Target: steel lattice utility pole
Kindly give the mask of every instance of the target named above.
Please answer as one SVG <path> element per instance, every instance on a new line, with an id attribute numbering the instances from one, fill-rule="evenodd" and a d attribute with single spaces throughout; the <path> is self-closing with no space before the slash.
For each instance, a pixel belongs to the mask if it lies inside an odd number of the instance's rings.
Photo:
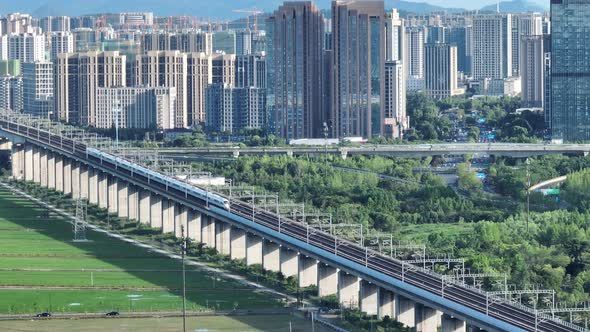
<path id="1" fill-rule="evenodd" d="M 74 223 L 73 227 L 74 237 L 74 242 L 84 242 L 88 241 L 86 237 L 86 229 L 87 207 L 86 202 L 80 199 L 76 200 L 76 210 Z"/>
<path id="2" fill-rule="evenodd" d="M 183 332 L 186 332 L 186 279 L 185 262 L 185 258 L 187 246 L 186 236 L 185 238 L 184 233 L 184 225 L 181 225 L 181 246 L 182 268 L 182 288 L 183 292 L 182 301 L 182 307 L 183 313 L 182 311 L 183 325 Z"/>

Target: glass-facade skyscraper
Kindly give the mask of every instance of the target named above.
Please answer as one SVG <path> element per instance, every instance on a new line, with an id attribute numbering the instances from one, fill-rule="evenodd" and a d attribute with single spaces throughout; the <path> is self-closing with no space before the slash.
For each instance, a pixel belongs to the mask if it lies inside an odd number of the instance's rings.
<path id="1" fill-rule="evenodd" d="M 318 8 L 310 1 L 289 1 L 280 6 L 266 22 L 267 38 L 267 113 L 270 118 L 269 124 L 274 132 L 286 140 L 315 137 L 320 137 L 325 119 L 322 100 L 323 73 L 324 19 Z"/>
<path id="2" fill-rule="evenodd" d="M 581 140 L 590 140 L 590 11 L 590 0 L 551 0 L 551 125 L 551 133 L 554 140 L 576 141 Z"/>
<path id="3" fill-rule="evenodd" d="M 336 137 L 343 137 L 360 136 L 369 138 L 382 135 L 384 126 L 385 82 L 385 31 L 384 27 L 385 13 L 383 1 L 332 1 L 333 61 L 333 83 L 332 110 L 333 132 Z"/>

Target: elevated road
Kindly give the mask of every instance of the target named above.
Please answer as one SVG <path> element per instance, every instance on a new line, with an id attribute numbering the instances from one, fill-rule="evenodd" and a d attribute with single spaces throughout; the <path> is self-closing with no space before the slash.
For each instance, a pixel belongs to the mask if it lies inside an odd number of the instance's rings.
<path id="1" fill-rule="evenodd" d="M 489 331 L 525 331 L 558 332 L 585 330 L 571 324 L 540 314 L 534 310 L 456 282 L 447 277 L 408 263 L 381 254 L 372 250 L 314 229 L 308 225 L 284 218 L 241 201 L 227 197 L 230 202 L 229 210 L 213 205 L 187 188 L 180 189 L 170 185 L 175 180 L 164 176 L 152 177 L 143 166 L 132 165 L 133 169 L 129 169 L 129 163 L 100 158 L 90 154 L 87 145 L 68 138 L 17 123 L 9 117 L 0 118 L 0 134 L 21 143 L 14 148 L 13 160 L 22 160 L 24 154 L 24 178 L 43 184 L 51 186 L 51 172 L 63 172 L 66 168 L 46 168 L 55 161 L 56 154 L 71 167 L 71 173 L 83 180 L 80 187 L 88 193 L 90 202 L 96 201 L 100 207 L 103 184 L 100 180 L 106 177 L 105 185 L 110 184 L 110 176 L 119 182 L 118 205 L 125 204 L 124 214 L 131 218 L 135 217 L 143 222 L 145 209 L 141 209 L 145 196 L 149 205 L 149 194 L 165 198 L 167 209 L 163 216 L 172 211 L 171 217 L 158 220 L 164 232 L 169 231 L 176 232 L 182 224 L 191 226 L 192 220 L 187 220 L 187 214 L 194 215 L 198 212 L 201 235 L 204 242 L 209 241 L 205 236 L 213 236 L 213 245 L 222 253 L 228 241 L 233 243 L 234 237 L 224 238 L 226 225 L 245 231 L 252 236 L 247 237 L 246 260 L 250 259 L 249 255 L 262 256 L 264 252 L 263 243 L 270 241 L 269 248 L 278 248 L 274 244 L 296 251 L 299 262 L 299 283 L 306 279 L 305 271 L 319 263 L 333 267 L 338 281 L 338 294 L 340 299 L 348 297 L 353 299 L 360 294 L 361 310 L 376 308 L 375 295 L 380 302 L 380 292 L 375 287 L 391 292 L 443 313 L 443 331 L 465 331 L 465 322 Z M 433 332 L 438 328 L 430 326 L 422 331 Z M 13 176 L 21 175 L 21 169 L 13 170 Z M 334 286 L 320 282 L 319 288 Z M 99 196 L 92 196 L 92 190 L 99 190 Z M 78 182 L 73 182 L 71 188 L 76 191 Z M 63 173 L 53 176 L 62 179 L 66 178 Z M 213 234 L 208 230 L 213 222 Z M 163 218 L 161 212 L 157 218 Z"/>
<path id="2" fill-rule="evenodd" d="M 562 176 L 544 181 L 533 186 L 528 189 L 528 192 L 532 192 L 539 189 L 549 186 L 560 184 L 566 181 L 567 180 L 567 176 Z"/>
<path id="3" fill-rule="evenodd" d="M 126 149 L 121 151 L 125 153 L 151 152 L 177 159 L 189 159 L 208 156 L 226 157 L 230 156 L 237 157 L 245 155 L 321 155 L 325 154 L 338 155 L 344 158 L 357 155 L 374 155 L 408 157 L 420 157 L 438 155 L 486 154 L 500 156 L 525 157 L 552 154 L 574 154 L 587 155 L 590 151 L 590 144 L 563 144 L 559 145 L 547 144 L 488 143 L 440 143 L 442 144 L 392 145 L 381 146 L 367 145 L 356 147 L 338 147 L 330 146 L 326 147 L 318 146 L 310 147 L 300 146 L 278 147 L 237 147 L 177 148 L 160 148 L 156 150 L 144 149 Z"/>

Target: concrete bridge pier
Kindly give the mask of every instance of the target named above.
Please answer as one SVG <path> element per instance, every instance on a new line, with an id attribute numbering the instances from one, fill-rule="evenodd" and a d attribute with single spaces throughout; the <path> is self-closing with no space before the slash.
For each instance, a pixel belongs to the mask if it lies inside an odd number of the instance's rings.
<path id="1" fill-rule="evenodd" d="M 32 171 L 33 177 L 32 181 L 40 185 L 41 179 L 40 169 L 41 171 L 40 163 L 40 148 L 37 146 L 33 145 L 32 150 L 32 154 L 33 162 L 32 167 L 33 167 Z"/>
<path id="2" fill-rule="evenodd" d="M 30 144 L 24 144 L 24 179 L 27 181 L 33 181 L 34 177 L 33 170 L 34 166 L 33 161 L 33 146 Z"/>
<path id="3" fill-rule="evenodd" d="M 45 148 L 40 148 L 39 151 L 39 165 L 40 175 L 39 184 L 43 187 L 48 188 L 48 152 Z"/>
<path id="4" fill-rule="evenodd" d="M 80 167 L 79 162 L 71 160 L 71 194 L 73 199 L 76 200 L 81 198 L 81 191 L 80 186 L 81 188 L 80 179 Z"/>
<path id="5" fill-rule="evenodd" d="M 231 242 L 230 249 L 230 258 L 239 260 L 246 258 L 246 234 L 244 230 L 240 228 L 234 227 L 232 226 L 230 230 L 230 238 Z"/>
<path id="6" fill-rule="evenodd" d="M 188 218 L 188 209 L 184 206 L 180 204 L 176 204 L 175 207 L 175 217 L 174 221 L 175 225 L 175 236 L 180 239 L 184 236 L 187 236 Z M 184 228 L 184 231 L 181 229 Z"/>
<path id="7" fill-rule="evenodd" d="M 368 315 L 378 315 L 379 311 L 379 287 L 367 281 L 362 280 L 360 284 L 360 310 Z"/>
<path id="8" fill-rule="evenodd" d="M 139 192 L 138 194 L 139 189 L 138 187 L 134 185 L 128 184 L 128 217 L 130 220 L 134 220 L 139 221 L 139 215 L 138 211 L 139 201 Z"/>
<path id="9" fill-rule="evenodd" d="M 440 316 L 436 310 L 418 303 L 415 308 L 416 316 L 416 332 L 438 332 L 438 328 L 440 320 Z"/>
<path id="10" fill-rule="evenodd" d="M 154 228 L 163 229 L 163 213 L 162 204 L 163 200 L 161 196 L 154 194 L 149 194 L 150 206 L 150 227 Z"/>
<path id="11" fill-rule="evenodd" d="M 338 279 L 339 269 L 335 268 L 323 263 L 318 263 L 318 296 L 322 297 L 331 295 L 338 294 Z"/>
<path id="12" fill-rule="evenodd" d="M 263 254 L 262 245 L 263 239 L 260 237 L 254 234 L 247 233 L 246 238 L 246 264 L 249 266 L 258 264 L 263 265 Z"/>
<path id="13" fill-rule="evenodd" d="M 108 209 L 108 176 L 106 173 L 98 171 L 98 204 L 99 208 L 104 209 Z"/>
<path id="14" fill-rule="evenodd" d="M 224 222 L 216 220 L 214 224 L 215 230 L 215 248 L 219 254 L 224 255 L 231 255 L 231 226 Z"/>
<path id="15" fill-rule="evenodd" d="M 84 164 L 80 163 L 79 164 L 79 187 L 80 185 L 79 193 L 79 197 L 82 199 L 88 199 L 89 197 L 89 173 L 88 166 Z"/>
<path id="16" fill-rule="evenodd" d="M 280 251 L 280 271 L 286 278 L 298 275 L 299 267 L 299 260 L 299 256 L 298 252 L 281 246 Z"/>
<path id="17" fill-rule="evenodd" d="M 59 192 L 63 192 L 64 190 L 64 160 L 62 156 L 56 153 L 54 153 L 55 173 L 55 190 Z"/>
<path id="18" fill-rule="evenodd" d="M 396 300 L 395 302 L 396 297 L 394 293 L 386 289 L 380 288 L 379 291 L 379 310 L 378 317 L 381 319 L 388 315 L 390 319 L 395 319 L 395 308 Z"/>
<path id="19" fill-rule="evenodd" d="M 276 243 L 264 239 L 263 246 L 263 266 L 265 270 L 276 272 L 280 272 L 280 246 Z"/>
<path id="20" fill-rule="evenodd" d="M 398 321 L 407 327 L 413 328 L 416 327 L 416 316 L 415 311 L 416 303 L 411 300 L 397 294 L 396 302 L 397 306 L 396 307 L 396 320 Z"/>
<path id="21" fill-rule="evenodd" d="M 129 199 L 128 190 L 129 188 L 128 183 L 125 182 L 120 180 L 117 180 L 117 184 L 116 186 L 118 194 L 117 209 L 118 217 L 121 218 L 127 218 L 129 217 L 128 210 L 128 197 Z"/>
<path id="22" fill-rule="evenodd" d="M 138 194 L 139 204 L 139 223 L 146 225 L 151 225 L 151 194 L 148 190 L 140 189 Z"/>
<path id="23" fill-rule="evenodd" d="M 63 165 L 63 191 L 64 195 L 70 195 L 74 197 L 72 190 L 72 178 L 73 174 L 72 167 L 73 162 L 69 159 L 65 157 L 62 159 Z"/>
<path id="24" fill-rule="evenodd" d="M 191 209 L 187 209 L 187 228 L 186 233 L 188 237 L 194 241 L 201 243 L 202 236 L 201 213 Z"/>
<path id="25" fill-rule="evenodd" d="M 360 278 L 342 271 L 339 273 L 338 292 L 338 297 L 340 305 L 345 308 L 359 308 Z"/>
<path id="26" fill-rule="evenodd" d="M 23 144 L 14 144 L 12 147 L 11 159 L 12 173 L 12 178 L 18 180 L 24 179 L 24 164 L 25 160 L 24 159 L 25 149 Z"/>
<path id="27" fill-rule="evenodd" d="M 88 187 L 89 185 L 89 190 L 88 197 L 89 203 L 94 205 L 98 205 L 99 201 L 98 182 L 98 175 L 99 171 L 96 169 L 92 167 L 90 167 L 88 172 L 89 182 Z"/>
<path id="28" fill-rule="evenodd" d="M 201 231 L 202 243 L 206 246 L 210 248 L 215 248 L 215 221 L 210 216 L 204 215 L 201 219 Z"/>
<path id="29" fill-rule="evenodd" d="M 108 212 L 114 214 L 118 214 L 118 209 L 119 195 L 118 184 L 119 180 L 118 179 L 114 177 L 109 175 L 107 180 L 108 184 Z"/>
<path id="30" fill-rule="evenodd" d="M 465 321 L 460 320 L 446 314 L 443 314 L 441 323 L 442 327 L 442 332 L 466 332 L 467 330 Z"/>
<path id="31" fill-rule="evenodd" d="M 299 287 L 303 288 L 316 285 L 318 284 L 318 262 L 316 259 L 299 254 L 299 266 L 298 277 Z"/>
<path id="32" fill-rule="evenodd" d="M 162 199 L 162 225 L 163 223 L 162 232 L 165 233 L 174 233 L 175 229 L 175 224 L 174 226 L 175 218 L 175 210 L 174 212 L 175 205 L 174 201 L 167 199 Z"/>
<path id="33" fill-rule="evenodd" d="M 56 185 L 55 178 L 56 174 L 55 159 L 55 155 L 52 151 L 48 151 L 47 156 L 47 187 L 54 190 L 56 189 Z"/>

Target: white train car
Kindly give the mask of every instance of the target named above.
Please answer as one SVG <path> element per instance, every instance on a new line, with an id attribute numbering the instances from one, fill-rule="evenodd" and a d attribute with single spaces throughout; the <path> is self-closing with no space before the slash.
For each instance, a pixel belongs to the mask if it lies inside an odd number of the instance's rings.
<path id="1" fill-rule="evenodd" d="M 228 200 L 218 195 L 199 188 L 176 179 L 162 174 L 139 165 L 131 163 L 127 160 L 92 148 L 87 149 L 88 154 L 93 156 L 99 159 L 106 160 L 117 165 L 117 167 L 121 167 L 129 171 L 146 177 L 152 181 L 157 181 L 164 185 L 178 190 L 184 192 L 189 193 L 217 206 L 229 211 L 230 209 L 230 204 Z"/>

